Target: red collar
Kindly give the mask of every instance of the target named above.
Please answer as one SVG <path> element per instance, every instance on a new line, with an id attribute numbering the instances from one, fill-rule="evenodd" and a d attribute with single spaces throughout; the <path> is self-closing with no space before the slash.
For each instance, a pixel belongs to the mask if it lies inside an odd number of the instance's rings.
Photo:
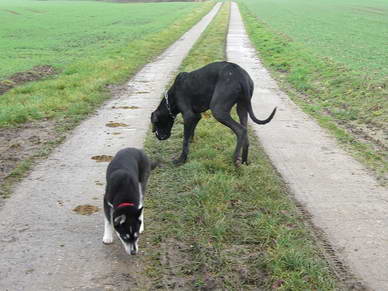
<path id="1" fill-rule="evenodd" d="M 135 204 L 130 202 L 123 202 L 125 203 L 121 203 L 116 207 L 118 208 L 126 206 L 135 206 Z"/>

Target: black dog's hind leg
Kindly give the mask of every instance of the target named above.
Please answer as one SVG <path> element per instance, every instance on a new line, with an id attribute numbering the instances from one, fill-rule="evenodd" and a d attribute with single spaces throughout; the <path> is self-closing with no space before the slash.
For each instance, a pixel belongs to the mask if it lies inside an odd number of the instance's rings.
<path id="1" fill-rule="evenodd" d="M 248 112 L 246 108 L 242 103 L 238 103 L 237 106 L 237 113 L 241 122 L 239 123 L 247 129 Z M 249 143 L 248 134 L 246 134 L 246 137 L 243 145 L 242 152 L 242 163 L 248 164 L 248 159 Z"/>
<path id="2" fill-rule="evenodd" d="M 247 136 L 247 128 L 235 121 L 230 115 L 230 111 L 234 103 L 232 98 L 229 99 L 232 101 L 227 104 L 222 104 L 222 106 L 216 104 L 212 104 L 211 107 L 212 113 L 216 120 L 228 127 L 236 134 L 237 138 L 237 144 L 233 156 L 233 160 L 236 166 L 240 166 L 241 162 L 240 154 L 242 147 L 245 143 Z M 223 100 L 228 100 L 228 98 L 224 98 Z"/>
<path id="3" fill-rule="evenodd" d="M 184 113 L 183 117 L 184 121 L 184 134 L 183 147 L 182 152 L 179 158 L 173 161 L 174 163 L 178 165 L 186 162 L 189 151 L 189 143 L 191 138 L 193 137 L 195 129 L 198 123 L 201 118 L 201 114 L 197 113 L 189 112 L 191 113 Z"/>

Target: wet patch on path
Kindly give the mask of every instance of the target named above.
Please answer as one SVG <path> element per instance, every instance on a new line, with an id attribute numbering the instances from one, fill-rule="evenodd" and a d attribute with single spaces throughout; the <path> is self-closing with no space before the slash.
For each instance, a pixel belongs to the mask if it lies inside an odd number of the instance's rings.
<path id="1" fill-rule="evenodd" d="M 99 211 L 100 209 L 99 207 L 92 205 L 87 204 L 83 205 L 79 205 L 73 209 L 74 212 L 81 215 L 90 215 Z"/>
<path id="2" fill-rule="evenodd" d="M 108 127 L 127 127 L 128 125 L 124 123 L 116 122 L 110 122 L 105 125 Z"/>
<path id="3" fill-rule="evenodd" d="M 92 156 L 91 159 L 95 160 L 97 162 L 110 162 L 113 158 L 113 156 L 109 155 L 98 155 L 96 156 Z"/>
<path id="4" fill-rule="evenodd" d="M 113 106 L 112 109 L 139 109 L 139 107 L 135 106 Z"/>

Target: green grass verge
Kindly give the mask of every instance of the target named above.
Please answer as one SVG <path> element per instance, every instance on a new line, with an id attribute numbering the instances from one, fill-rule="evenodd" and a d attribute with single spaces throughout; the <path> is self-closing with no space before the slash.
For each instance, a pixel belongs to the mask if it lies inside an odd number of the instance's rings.
<path id="1" fill-rule="evenodd" d="M 136 39 L 101 55 L 96 55 L 83 58 L 72 64 L 65 66 L 63 72 L 56 78 L 28 84 L 14 89 L 0 97 L 0 127 L 9 127 L 35 119 L 64 117 L 80 119 L 99 105 L 110 95 L 104 89 L 108 84 L 124 82 L 146 63 L 160 53 L 209 11 L 214 2 L 199 3 L 192 9 L 183 14 L 180 18 L 160 31 L 148 34 L 145 39 Z"/>
<path id="2" fill-rule="evenodd" d="M 319 253 L 295 206 L 288 196 L 286 188 L 251 132 L 250 165 L 236 169 L 233 165 L 231 157 L 235 146 L 236 138 L 229 129 L 217 122 L 208 114 L 204 114 L 204 118 L 199 124 L 187 163 L 179 167 L 172 166 L 171 159 L 177 156 L 181 149 L 183 128 L 182 119 L 178 117 L 169 140 L 160 142 L 149 131 L 144 148 L 153 159 L 162 159 L 168 163 L 156 169 L 150 179 L 146 201 L 146 226 L 146 237 L 151 246 L 147 252 L 151 262 L 148 271 L 156 286 L 167 288 L 164 278 L 168 277 L 173 267 L 165 263 L 164 246 L 175 240 L 185 245 L 176 250 L 175 260 L 179 266 L 174 268 L 176 276 L 187 279 L 192 288 L 209 287 L 212 281 L 228 290 L 248 290 L 260 288 L 270 289 L 274 287 L 284 290 L 336 290 L 336 281 L 331 275 L 327 264 L 320 258 Z M 194 69 L 213 61 L 225 59 L 225 38 L 227 29 L 230 3 L 226 4 L 208 28 L 185 60 L 181 69 L 187 71 Z"/>
<path id="3" fill-rule="evenodd" d="M 378 177 L 383 178 L 388 169 L 388 156 L 385 146 L 369 138 L 375 133 L 384 134 L 384 129 L 388 121 L 388 80 L 382 79 L 375 80 L 367 78 L 359 72 L 347 68 L 326 58 L 319 57 L 300 43 L 292 41 L 285 35 L 275 31 L 255 15 L 248 7 L 244 1 L 240 1 L 239 4 L 250 39 L 258 51 L 261 59 L 266 67 L 270 69 L 273 75 L 292 98 L 305 111 L 317 119 L 320 125 L 330 130 L 337 138 L 339 142 L 359 160 L 376 172 Z M 367 141 L 363 140 L 362 135 L 367 135 Z M 354 129 L 357 133 L 353 134 Z"/>

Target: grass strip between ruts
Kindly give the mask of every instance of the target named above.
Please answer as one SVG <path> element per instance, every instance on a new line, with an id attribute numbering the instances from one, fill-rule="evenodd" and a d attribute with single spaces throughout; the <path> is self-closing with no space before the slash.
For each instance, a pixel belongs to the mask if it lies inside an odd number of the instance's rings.
<path id="1" fill-rule="evenodd" d="M 151 277 L 155 287 L 164 288 L 209 288 L 217 286 L 232 290 L 241 290 L 278 288 L 282 290 L 336 290 L 336 282 L 314 244 L 310 234 L 291 199 L 287 195 L 287 189 L 251 132 L 250 165 L 235 169 L 231 157 L 235 146 L 236 138 L 230 130 L 216 121 L 210 114 L 205 113 L 197 128 L 195 137 L 187 163 L 179 167 L 174 167 L 170 161 L 179 154 L 181 149 L 183 128 L 182 119 L 178 117 L 169 140 L 160 142 L 149 131 L 145 144 L 145 150 L 154 159 L 161 159 L 165 163 L 154 171 L 150 179 L 145 203 L 146 239 L 149 249 L 146 254 L 152 263 L 148 268 L 148 273 Z M 219 13 L 193 48 L 181 67 L 182 71 L 188 71 L 202 66 L 210 62 L 225 59 L 225 40 L 228 27 L 230 2 L 226 2 Z"/>

